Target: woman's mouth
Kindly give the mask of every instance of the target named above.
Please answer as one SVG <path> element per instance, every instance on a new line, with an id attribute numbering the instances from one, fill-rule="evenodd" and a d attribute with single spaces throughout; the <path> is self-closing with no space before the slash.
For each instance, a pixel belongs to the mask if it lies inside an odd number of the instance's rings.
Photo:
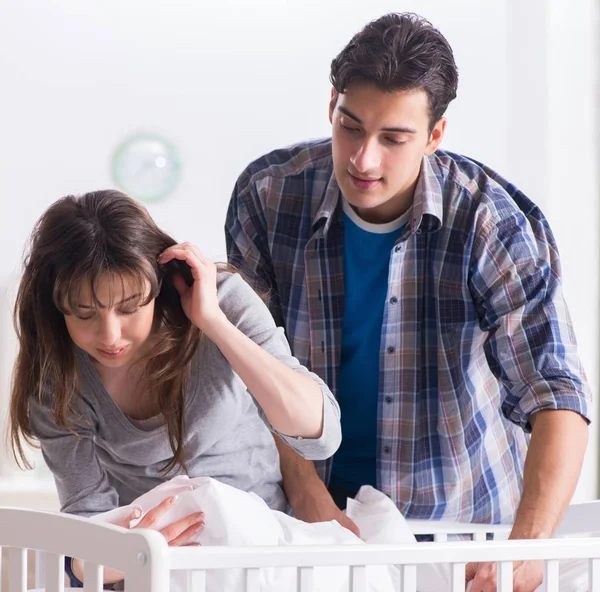
<path id="1" fill-rule="evenodd" d="M 128 347 L 129 346 L 122 346 L 124 347 L 114 349 L 106 350 L 97 348 L 97 350 L 102 357 L 109 359 L 116 359 L 120 357 L 124 354 Z"/>

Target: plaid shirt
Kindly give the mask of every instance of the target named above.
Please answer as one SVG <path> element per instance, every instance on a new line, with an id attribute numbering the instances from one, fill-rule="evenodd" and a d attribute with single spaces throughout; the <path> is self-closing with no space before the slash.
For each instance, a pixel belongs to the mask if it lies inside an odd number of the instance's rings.
<path id="1" fill-rule="evenodd" d="M 377 487 L 392 498 L 406 517 L 499 523 L 512 521 L 520 499 L 524 458 L 527 450 L 530 415 L 542 409 L 569 409 L 589 418 L 590 393 L 578 356 L 569 314 L 561 292 L 560 265 L 554 237 L 541 211 L 521 192 L 485 166 L 465 157 L 440 150 L 424 159 L 414 196 L 411 219 L 391 251 L 380 254 L 389 260 L 389 280 L 381 335 L 377 435 Z M 255 288 L 270 291 L 272 315 L 285 329 L 294 355 L 337 392 L 344 307 L 343 222 L 340 192 L 333 173 L 331 140 L 320 140 L 273 152 L 250 164 L 238 179 L 227 214 L 226 233 L 229 260 L 243 271 Z M 332 460 L 316 465 L 327 483 Z"/>

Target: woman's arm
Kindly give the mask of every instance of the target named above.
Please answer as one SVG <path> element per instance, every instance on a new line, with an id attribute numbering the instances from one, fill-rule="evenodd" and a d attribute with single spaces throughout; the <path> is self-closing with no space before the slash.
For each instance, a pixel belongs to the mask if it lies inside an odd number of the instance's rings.
<path id="1" fill-rule="evenodd" d="M 61 512 L 86 517 L 111 510 L 118 506 L 118 494 L 109 482 L 107 475 L 96 454 L 95 433 L 95 418 L 87 415 L 79 418 L 71 417 L 73 424 L 72 430 L 58 426 L 55 421 L 49 403 L 32 400 L 30 404 L 30 419 L 33 432 L 40 445 L 43 457 L 54 478 L 60 503 Z"/>
<path id="2" fill-rule="evenodd" d="M 118 495 L 115 489 L 110 485 L 105 471 L 98 460 L 94 440 L 94 422 L 92 417 L 83 417 L 78 420 L 71 418 L 74 422 L 73 431 L 58 426 L 54 419 L 49 398 L 44 403 L 32 398 L 30 405 L 30 419 L 33 431 L 39 443 L 43 457 L 54 478 L 62 512 L 86 517 L 111 510 L 118 506 Z M 72 587 L 82 587 L 82 571 L 79 560 L 66 558 L 66 571 Z M 107 568 L 105 574 L 105 583 L 109 584 L 118 580 Z"/>
<path id="3" fill-rule="evenodd" d="M 205 330 L 205 334 L 213 341 L 245 384 L 264 412 L 270 423 L 277 431 L 290 436 L 317 439 L 323 434 L 323 394 L 319 385 L 308 375 L 298 373 L 273 356 L 247 336 L 234 325 L 222 314 Z"/>
<path id="4" fill-rule="evenodd" d="M 228 329 L 209 329 L 207 337 L 211 338 L 245 384 L 257 403 L 262 416 L 276 434 L 305 458 L 316 460 L 330 457 L 337 449 L 341 440 L 340 414 L 339 407 L 330 390 L 320 378 L 306 369 L 291 354 L 283 329 L 277 328 L 267 307 L 245 281 L 237 274 L 224 274 L 219 279 L 218 296 L 223 318 L 215 327 L 229 325 Z"/>
<path id="5" fill-rule="evenodd" d="M 276 432 L 307 458 L 328 458 L 336 451 L 341 440 L 341 432 L 339 407 L 328 387 L 316 376 L 300 365 L 292 355 L 282 330 L 277 328 L 266 305 L 239 274 L 222 274 L 217 285 L 217 270 L 215 264 L 203 256 L 195 246 L 185 243 L 168 248 L 159 259 L 162 264 L 176 258 L 185 261 L 191 269 L 194 281 L 190 287 L 179 277 L 173 279 L 180 294 L 183 308 L 188 317 L 218 348 L 244 383 L 264 413 L 265 418 Z M 299 443 L 304 439 L 308 440 L 305 446 Z"/>

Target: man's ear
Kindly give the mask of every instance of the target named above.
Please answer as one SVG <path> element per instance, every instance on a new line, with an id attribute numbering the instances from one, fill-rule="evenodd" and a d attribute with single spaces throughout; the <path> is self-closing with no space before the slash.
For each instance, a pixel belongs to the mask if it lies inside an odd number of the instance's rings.
<path id="1" fill-rule="evenodd" d="M 329 119 L 330 123 L 332 123 L 334 110 L 337 102 L 338 97 L 338 93 L 334 87 L 332 87 L 331 91 L 331 95 L 329 105 Z"/>
<path id="2" fill-rule="evenodd" d="M 439 146 L 444 136 L 446 128 L 447 122 L 447 118 L 441 117 L 436 123 L 430 134 L 429 140 L 425 151 L 425 155 L 429 155 L 436 151 Z"/>

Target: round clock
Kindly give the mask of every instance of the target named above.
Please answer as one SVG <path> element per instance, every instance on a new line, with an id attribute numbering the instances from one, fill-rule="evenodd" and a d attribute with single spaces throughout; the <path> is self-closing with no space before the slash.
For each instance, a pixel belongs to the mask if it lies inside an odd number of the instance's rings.
<path id="1" fill-rule="evenodd" d="M 152 201 L 161 199 L 171 193 L 179 181 L 181 165 L 175 149 L 168 141 L 156 135 L 148 134 L 137 134 L 126 139 L 116 148 L 111 165 L 111 169 L 114 182 L 127 194 L 142 201 Z"/>

